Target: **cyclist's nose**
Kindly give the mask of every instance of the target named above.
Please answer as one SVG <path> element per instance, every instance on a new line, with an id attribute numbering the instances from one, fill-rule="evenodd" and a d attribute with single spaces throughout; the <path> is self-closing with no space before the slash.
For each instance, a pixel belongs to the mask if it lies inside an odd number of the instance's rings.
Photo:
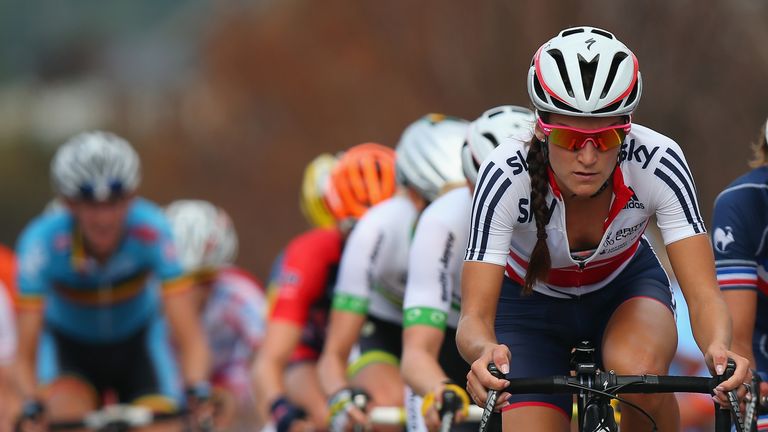
<path id="1" fill-rule="evenodd" d="M 582 144 L 580 149 L 578 150 L 577 159 L 583 164 L 587 166 L 594 164 L 598 158 L 598 145 L 595 140 L 591 138 L 587 138 Z"/>

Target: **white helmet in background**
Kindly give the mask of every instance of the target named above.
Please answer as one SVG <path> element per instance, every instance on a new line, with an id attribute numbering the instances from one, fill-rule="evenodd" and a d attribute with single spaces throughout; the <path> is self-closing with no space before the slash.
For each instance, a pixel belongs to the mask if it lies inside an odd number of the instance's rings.
<path id="1" fill-rule="evenodd" d="M 56 151 L 51 164 L 51 174 L 54 187 L 59 194 L 67 198 L 102 201 L 134 192 L 140 183 L 140 163 L 138 155 L 127 141 L 111 133 L 96 131 L 82 133 L 71 138 Z"/>
<path id="2" fill-rule="evenodd" d="M 167 206 L 165 211 L 170 223 L 180 263 L 186 272 L 208 269 L 215 269 L 233 262 L 237 254 L 238 240 L 233 224 L 229 216 L 221 209 L 206 201 L 198 200 L 177 200 Z"/>
<path id="3" fill-rule="evenodd" d="M 476 183 L 479 168 L 482 163 L 494 149 L 507 140 L 512 139 L 523 142 L 528 142 L 532 139 L 535 119 L 534 113 L 526 108 L 510 105 L 504 105 L 487 110 L 477 119 L 470 123 L 467 134 L 467 139 L 462 148 L 462 166 L 464 174 L 471 186 Z"/>
<path id="4" fill-rule="evenodd" d="M 577 116 L 599 116 L 606 117 L 632 114 L 639 101 L 642 89 L 642 83 L 637 60 L 634 54 L 610 32 L 597 28 L 584 26 L 566 29 L 540 47 L 534 56 L 529 70 L 527 83 L 529 95 L 534 106 L 540 111 Z"/>
<path id="5" fill-rule="evenodd" d="M 461 167 L 461 147 L 466 136 L 468 122 L 464 120 L 439 114 L 428 114 L 410 125 L 404 131 L 396 148 L 396 175 L 399 183 L 414 188 L 426 201 L 430 202 L 437 198 L 446 185 L 464 183 L 465 179 Z"/>

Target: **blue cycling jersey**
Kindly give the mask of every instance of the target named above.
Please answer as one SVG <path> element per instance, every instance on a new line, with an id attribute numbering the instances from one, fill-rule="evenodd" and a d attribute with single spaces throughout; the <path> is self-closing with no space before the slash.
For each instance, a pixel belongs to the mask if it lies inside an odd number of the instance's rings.
<path id="1" fill-rule="evenodd" d="M 137 198 L 131 204 L 126 217 L 124 236 L 118 248 L 106 262 L 101 263 L 85 254 L 81 235 L 72 216 L 67 212 L 57 212 L 43 215 L 30 222 L 23 232 L 17 244 L 19 303 L 21 307 L 38 307 L 44 303 L 45 324 L 75 339 L 91 343 L 115 342 L 132 335 L 146 325 L 158 312 L 159 297 L 158 286 L 165 286 L 182 275 L 182 270 L 177 260 L 169 226 L 161 210 L 149 201 Z"/>
<path id="2" fill-rule="evenodd" d="M 751 171 L 737 179 L 720 193 L 715 201 L 712 242 L 716 260 L 718 282 L 722 290 L 757 290 L 757 307 L 753 346 L 759 370 L 763 372 L 768 371 L 768 279 L 768 245 L 766 244 L 768 232 L 768 167 L 761 167 Z"/>

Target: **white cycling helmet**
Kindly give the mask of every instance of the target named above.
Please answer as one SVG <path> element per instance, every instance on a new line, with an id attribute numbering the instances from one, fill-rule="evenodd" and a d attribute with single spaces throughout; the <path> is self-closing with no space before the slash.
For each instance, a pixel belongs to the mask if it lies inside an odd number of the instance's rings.
<path id="1" fill-rule="evenodd" d="M 127 141 L 111 133 L 98 131 L 78 134 L 70 139 L 58 149 L 51 162 L 51 174 L 55 189 L 61 195 L 68 198 L 101 201 L 133 192 L 138 187 L 140 180 L 140 163 L 138 155 Z"/>
<path id="2" fill-rule="evenodd" d="M 575 116 L 598 116 L 605 117 L 631 114 L 638 104 L 642 89 L 642 83 L 637 60 L 634 54 L 612 34 L 602 29 L 584 26 L 566 29 L 540 47 L 534 56 L 529 70 L 527 82 L 529 96 L 537 110 Z"/>
<path id="3" fill-rule="evenodd" d="M 170 223 L 180 263 L 186 272 L 209 269 L 215 269 L 233 262 L 236 258 L 238 243 L 237 236 L 232 221 L 225 211 L 206 201 L 198 200 L 177 200 L 167 206 L 165 211 Z"/>
<path id="4" fill-rule="evenodd" d="M 430 202 L 436 199 L 446 185 L 464 183 L 465 179 L 461 168 L 461 147 L 466 136 L 468 122 L 464 120 L 439 114 L 428 114 L 410 125 L 404 131 L 396 148 L 396 175 L 399 183 L 414 188 L 426 201 Z"/>
<path id="5" fill-rule="evenodd" d="M 462 166 L 464 174 L 469 183 L 473 185 L 476 184 L 479 167 L 487 156 L 502 143 L 510 139 L 526 142 L 532 139 L 535 119 L 534 113 L 526 108 L 510 105 L 504 105 L 487 110 L 477 119 L 470 123 L 467 134 L 467 139 L 462 148 Z"/>

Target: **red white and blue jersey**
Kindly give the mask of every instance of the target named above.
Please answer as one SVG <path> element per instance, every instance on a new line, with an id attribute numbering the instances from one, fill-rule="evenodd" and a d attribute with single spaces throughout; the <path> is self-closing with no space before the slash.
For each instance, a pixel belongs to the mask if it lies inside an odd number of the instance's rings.
<path id="1" fill-rule="evenodd" d="M 721 290 L 752 290 L 758 293 L 756 321 L 756 328 L 765 333 L 768 329 L 768 275 L 766 268 L 768 264 L 768 208 L 768 167 L 760 167 L 738 178 L 719 194 L 715 201 L 713 220 L 713 232 L 712 239 L 717 269 L 717 276 Z"/>
<path id="2" fill-rule="evenodd" d="M 319 356 L 325 342 L 327 322 L 339 263 L 344 245 L 344 235 L 337 229 L 322 229 L 316 228 L 297 236 L 287 246 L 274 265 L 270 276 L 269 287 L 270 310 L 269 315 L 270 321 L 279 321 L 292 324 L 302 328 L 301 341 L 291 357 L 291 361 L 316 360 Z"/>
<path id="3" fill-rule="evenodd" d="M 222 383 L 231 388 L 234 387 L 239 393 L 247 393 L 250 386 L 249 372 L 251 360 L 262 343 L 265 332 L 266 320 L 266 300 L 263 288 L 251 275 L 233 266 L 219 271 L 212 283 L 203 314 L 203 323 L 212 356 L 212 372 L 214 384 Z"/>
<path id="4" fill-rule="evenodd" d="M 648 128 L 634 124 L 619 153 L 619 163 L 613 174 L 613 198 L 608 217 L 604 222 L 604 234 L 597 248 L 583 260 L 574 259 L 567 237 L 564 201 L 550 170 L 550 185 L 547 201 L 551 217 L 546 229 L 552 265 L 545 283 L 539 282 L 534 287 L 535 291 L 557 298 L 571 298 L 601 289 L 615 279 L 622 272 L 636 252 L 650 218 L 655 214 L 665 245 L 695 235 L 705 233 L 692 176 L 679 146 L 672 140 Z M 531 204 L 531 184 L 526 161 L 527 144 L 510 140 L 494 150 L 481 167 L 473 202 L 470 232 L 465 260 L 491 263 L 505 267 L 507 276 L 522 285 L 532 250 L 537 240 L 537 231 Z"/>

